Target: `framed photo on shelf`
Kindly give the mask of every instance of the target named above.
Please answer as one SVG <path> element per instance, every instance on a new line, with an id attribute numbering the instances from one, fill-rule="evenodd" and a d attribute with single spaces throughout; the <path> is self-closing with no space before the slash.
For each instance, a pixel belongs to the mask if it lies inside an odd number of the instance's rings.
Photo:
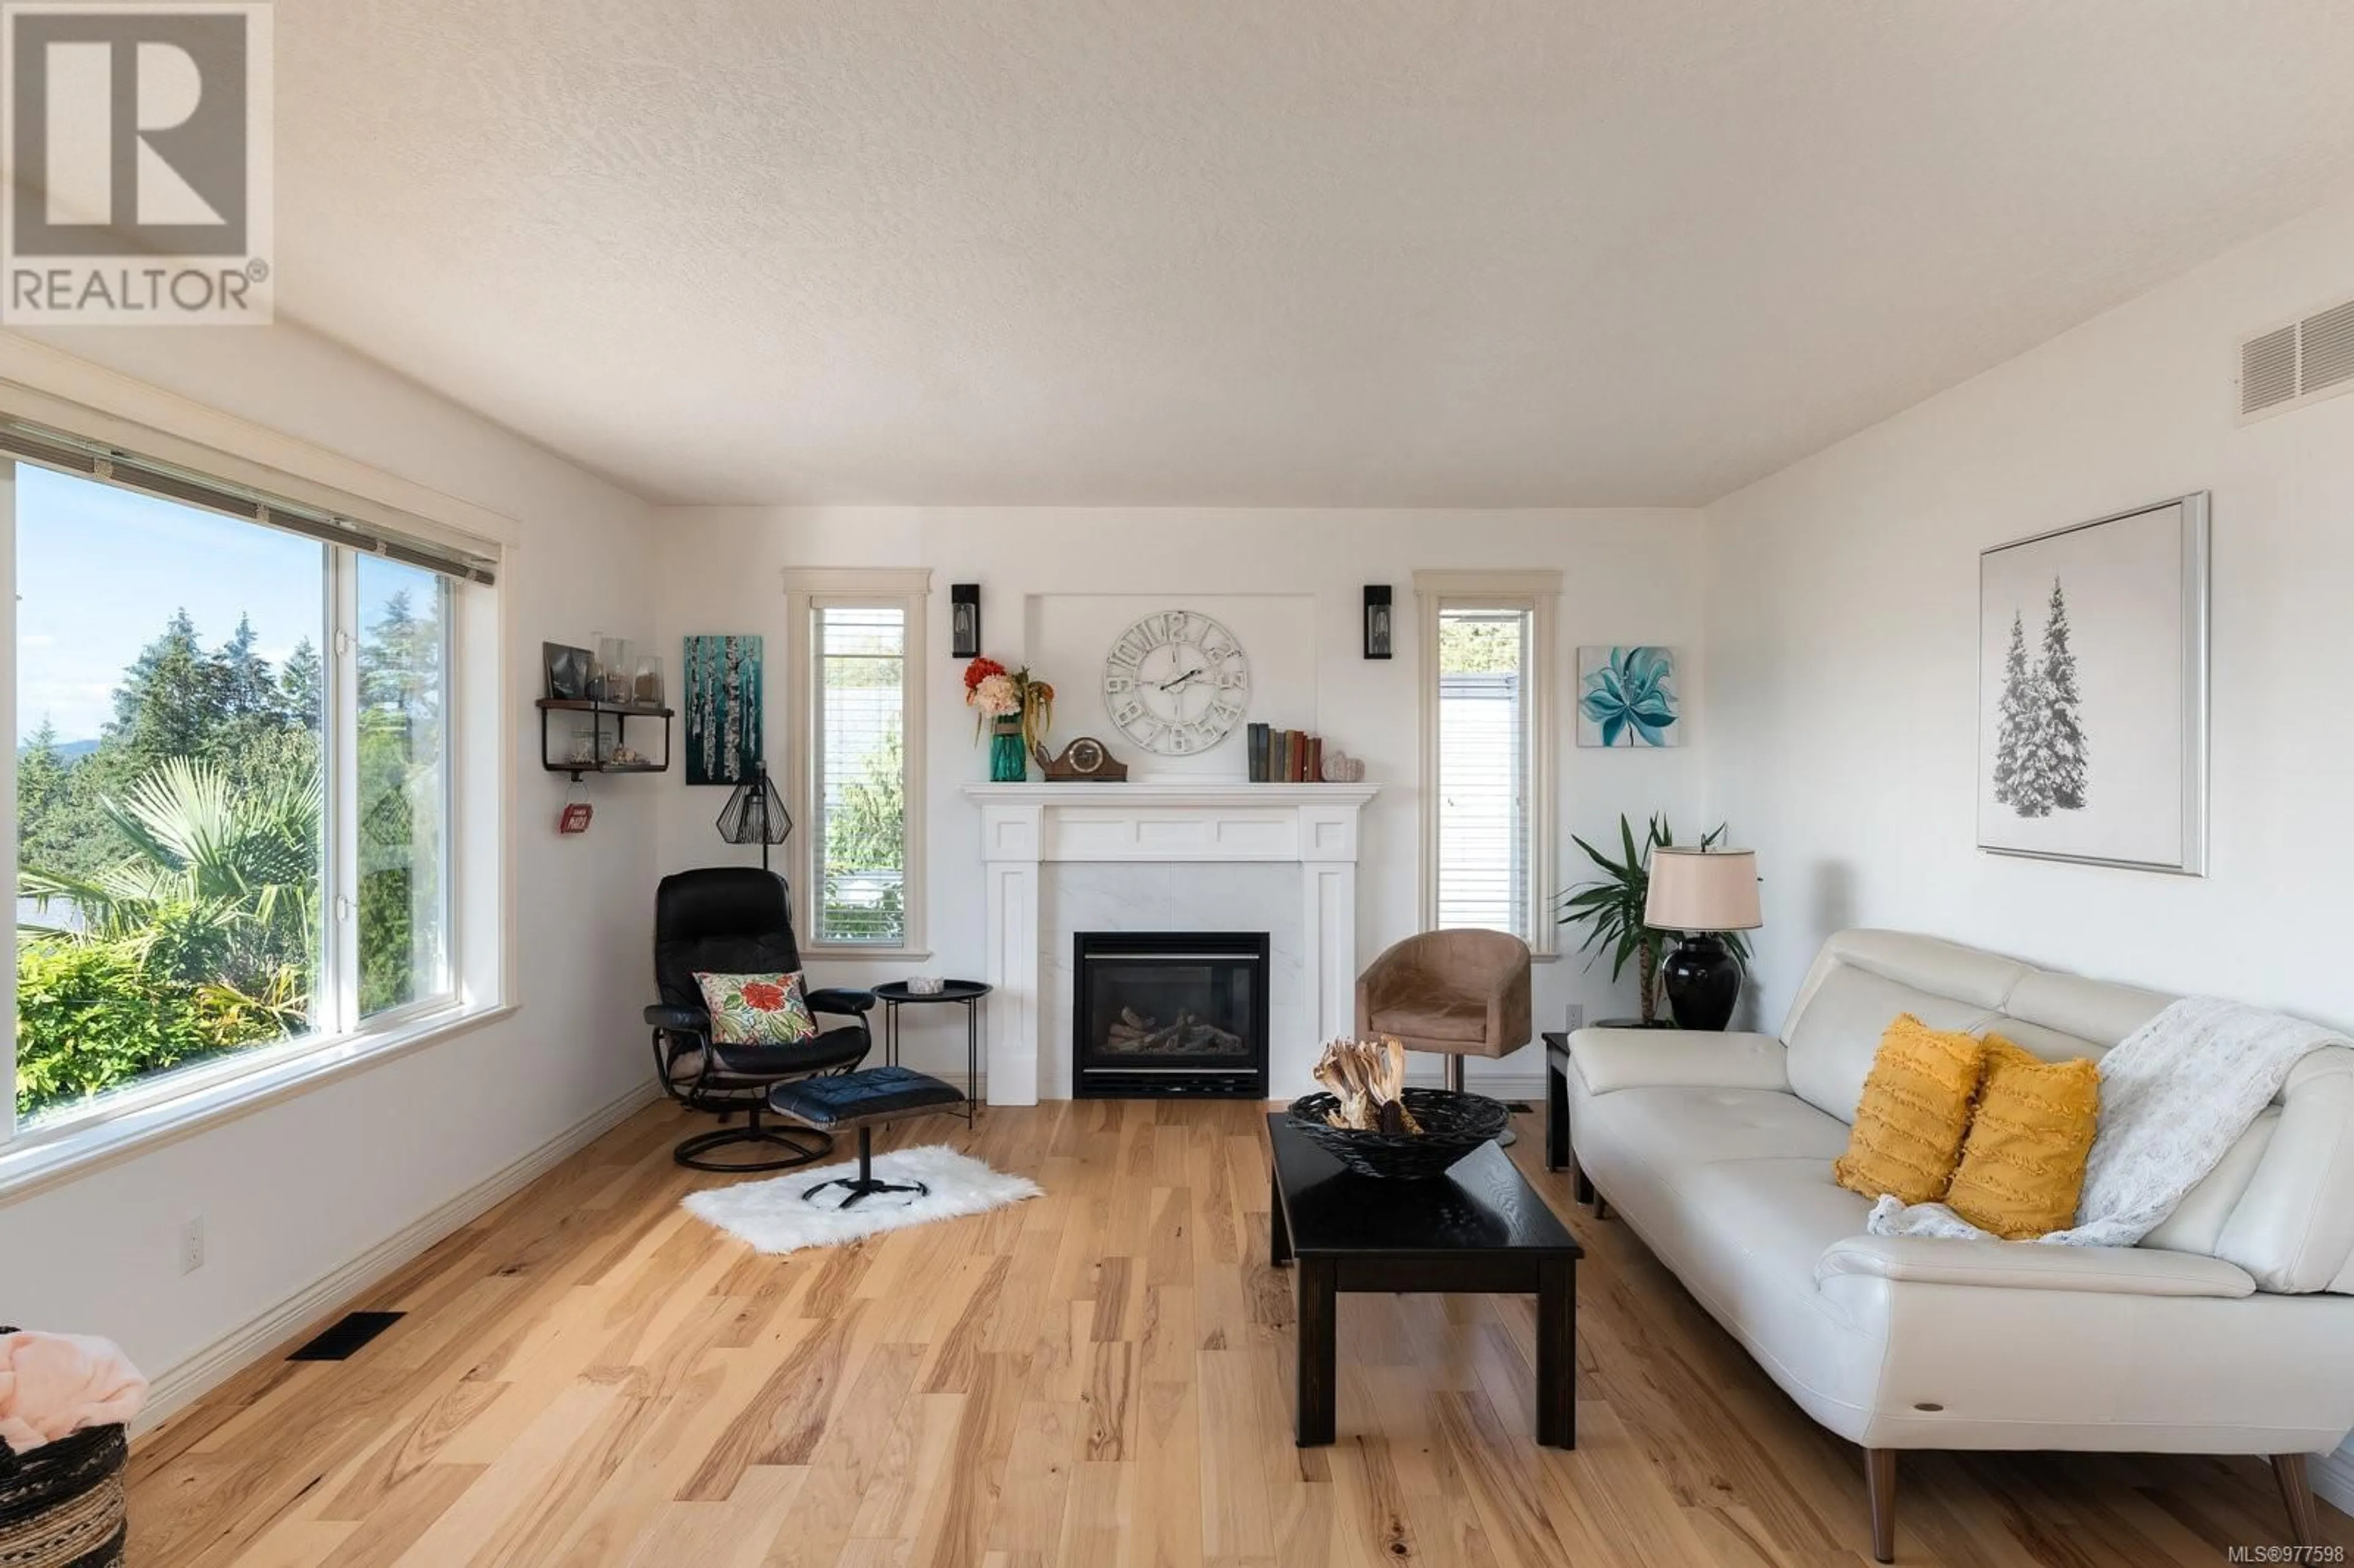
<path id="1" fill-rule="evenodd" d="M 546 697 L 554 700 L 578 701 L 588 698 L 592 660 L 590 651 L 585 648 L 543 641 L 543 659 Z"/>

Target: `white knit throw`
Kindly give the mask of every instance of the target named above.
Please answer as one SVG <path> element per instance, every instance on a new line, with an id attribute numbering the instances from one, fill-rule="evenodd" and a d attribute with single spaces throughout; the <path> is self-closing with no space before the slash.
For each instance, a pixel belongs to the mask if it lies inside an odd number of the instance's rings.
<path id="1" fill-rule="evenodd" d="M 2260 1008 L 2202 996 L 2176 1001 L 2101 1058 L 2098 1120 L 2073 1227 L 2038 1237 L 2041 1243 L 2088 1246 L 2131 1246 L 2156 1229 L 2213 1169 L 2277 1094 L 2296 1063 L 2314 1049 L 2350 1044 L 2344 1036 L 2319 1025 Z M 1908 1205 L 1883 1194 L 1872 1211 L 1866 1227 L 1873 1234 L 1994 1239 L 1942 1203 Z"/>

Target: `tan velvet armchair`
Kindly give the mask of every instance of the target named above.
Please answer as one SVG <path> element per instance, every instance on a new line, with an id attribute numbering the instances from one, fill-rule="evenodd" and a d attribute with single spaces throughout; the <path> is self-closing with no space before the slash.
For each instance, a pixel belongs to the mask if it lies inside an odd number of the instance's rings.
<path id="1" fill-rule="evenodd" d="M 1356 993 L 1357 1033 L 1363 1039 L 1394 1034 L 1406 1048 L 1446 1054 L 1446 1086 L 1461 1090 L 1467 1054 L 1500 1057 L 1528 1043 L 1532 1036 L 1531 955 L 1527 944 L 1506 932 L 1461 927 L 1425 933 L 1406 938 L 1385 950 L 1359 977 Z"/>

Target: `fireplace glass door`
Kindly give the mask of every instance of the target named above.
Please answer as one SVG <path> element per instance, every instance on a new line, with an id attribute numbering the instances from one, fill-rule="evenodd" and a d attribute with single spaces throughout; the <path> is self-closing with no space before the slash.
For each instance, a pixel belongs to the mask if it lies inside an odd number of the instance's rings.
<path id="1" fill-rule="evenodd" d="M 1076 937 L 1074 1088 L 1080 1096 L 1238 1095 L 1264 1097 L 1267 1074 L 1267 938 L 1264 933 L 1081 933 Z"/>

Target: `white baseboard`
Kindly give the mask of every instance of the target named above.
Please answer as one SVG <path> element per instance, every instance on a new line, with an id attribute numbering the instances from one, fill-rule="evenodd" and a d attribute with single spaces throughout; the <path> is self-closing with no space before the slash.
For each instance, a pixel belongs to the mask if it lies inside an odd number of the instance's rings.
<path id="1" fill-rule="evenodd" d="M 2354 1515 L 2354 1444 L 2350 1444 L 2331 1454 L 2317 1457 L 2309 1467 L 2311 1484 L 2317 1496 L 2345 1512 Z"/>
<path id="2" fill-rule="evenodd" d="M 367 1249 L 322 1278 L 263 1311 L 153 1379 L 146 1404 L 131 1425 L 134 1436 L 159 1425 L 340 1304 L 359 1296 L 429 1250 L 431 1246 L 513 1195 L 661 1097 L 661 1087 L 651 1081 L 634 1088 L 540 1146 Z"/>

